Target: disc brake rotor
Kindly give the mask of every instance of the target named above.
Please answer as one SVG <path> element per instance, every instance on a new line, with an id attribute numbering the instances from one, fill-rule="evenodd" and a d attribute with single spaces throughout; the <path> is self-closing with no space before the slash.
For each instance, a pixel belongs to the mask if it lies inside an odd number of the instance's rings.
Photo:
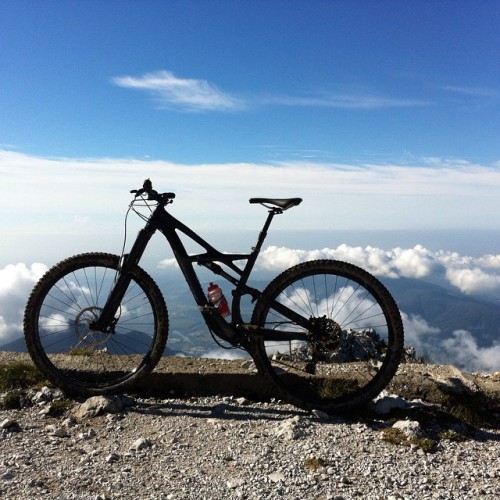
<path id="1" fill-rule="evenodd" d="M 105 345 L 114 332 L 111 329 L 106 332 L 94 330 L 89 326 L 99 318 L 102 308 L 95 306 L 91 306 L 80 311 L 75 320 L 75 331 L 76 335 L 79 340 L 79 346 L 82 347 L 94 348 L 95 349 Z"/>

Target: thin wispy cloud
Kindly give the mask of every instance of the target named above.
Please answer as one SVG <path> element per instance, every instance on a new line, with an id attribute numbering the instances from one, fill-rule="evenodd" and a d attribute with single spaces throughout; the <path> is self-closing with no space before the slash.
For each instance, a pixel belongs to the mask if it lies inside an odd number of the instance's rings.
<path id="1" fill-rule="evenodd" d="M 226 111 L 244 108 L 244 102 L 229 95 L 205 80 L 177 78 L 171 71 L 159 71 L 152 73 L 148 73 L 140 77 L 126 76 L 120 76 L 112 79 L 113 83 L 121 87 L 147 91 L 155 97 L 161 106 L 174 107 L 189 111 Z"/>
<path id="2" fill-rule="evenodd" d="M 179 78 L 169 71 L 162 70 L 156 72 L 148 73 L 138 77 L 132 76 L 120 76 L 112 78 L 112 82 L 116 85 L 125 88 L 145 91 L 151 94 L 162 108 L 175 109 L 187 111 L 232 111 L 265 106 L 302 107 L 313 107 L 339 109 L 355 109 L 366 110 L 388 108 L 419 107 L 432 105 L 430 101 L 379 96 L 372 94 L 321 93 L 316 95 L 303 96 L 283 95 L 268 95 L 243 98 L 222 91 L 214 84 L 202 79 L 193 79 Z"/>
<path id="3" fill-rule="evenodd" d="M 283 94 L 263 94 L 255 93 L 243 96 L 221 90 L 217 85 L 204 79 L 181 78 L 166 69 L 137 76 L 126 75 L 114 77 L 110 80 L 119 87 L 147 92 L 154 98 L 160 108 L 191 112 L 226 111 L 238 111 L 266 107 L 317 108 L 355 110 L 374 110 L 400 108 L 429 107 L 437 103 L 431 99 L 416 99 L 381 95 L 368 89 L 360 91 L 320 92 L 303 95 Z M 440 88 L 449 93 L 471 98 L 498 98 L 500 94 L 496 90 L 480 87 L 448 85 Z"/>
<path id="4" fill-rule="evenodd" d="M 445 87 L 445 90 L 453 93 L 467 96 L 478 97 L 485 97 L 490 98 L 499 96 L 499 92 L 495 90 L 491 89 L 477 87 L 459 86 L 454 86 L 450 85 Z"/>
<path id="5" fill-rule="evenodd" d="M 363 109 L 368 110 L 373 109 L 424 106 L 428 106 L 433 103 L 428 101 L 385 97 L 367 94 L 323 94 L 323 95 L 304 97 L 296 96 L 269 96 L 263 99 L 263 104 L 303 107 L 315 107 L 345 109 Z"/>

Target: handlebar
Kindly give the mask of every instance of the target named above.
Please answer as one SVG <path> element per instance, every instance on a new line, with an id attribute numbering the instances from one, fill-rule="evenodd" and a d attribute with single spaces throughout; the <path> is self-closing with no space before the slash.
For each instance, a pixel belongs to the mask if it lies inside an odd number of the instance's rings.
<path id="1" fill-rule="evenodd" d="M 131 190 L 130 193 L 135 194 L 135 198 L 142 196 L 146 194 L 148 200 L 152 201 L 156 201 L 163 206 L 169 203 L 172 203 L 172 201 L 175 197 L 175 193 L 159 193 L 153 189 L 151 179 L 146 179 L 143 184 L 143 188 L 136 190 Z"/>

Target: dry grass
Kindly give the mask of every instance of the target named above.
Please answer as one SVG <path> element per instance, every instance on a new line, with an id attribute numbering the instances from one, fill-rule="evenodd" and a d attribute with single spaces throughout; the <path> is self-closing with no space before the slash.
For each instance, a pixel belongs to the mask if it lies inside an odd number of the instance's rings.
<path id="1" fill-rule="evenodd" d="M 5 391 L 23 389 L 35 386 L 43 382 L 44 378 L 34 365 L 20 361 L 15 361 L 0 366 L 0 391 Z"/>

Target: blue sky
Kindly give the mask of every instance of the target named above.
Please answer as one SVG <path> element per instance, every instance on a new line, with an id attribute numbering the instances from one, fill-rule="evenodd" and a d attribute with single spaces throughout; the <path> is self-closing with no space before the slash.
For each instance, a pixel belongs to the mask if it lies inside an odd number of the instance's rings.
<path id="1" fill-rule="evenodd" d="M 9 189 L 0 200 L 0 234 L 8 235 L 8 258 L 22 247 L 23 260 L 27 250 L 19 235 L 107 235 L 121 231 L 121 217 L 129 199 L 128 191 L 150 176 L 159 190 L 177 192 L 174 210 L 196 228 L 258 229 L 261 219 L 245 200 L 252 196 L 303 196 L 305 203 L 277 223 L 280 229 L 355 230 L 500 230 L 498 191 L 500 184 L 499 126 L 500 76 L 498 55 L 500 10 L 494 1 L 205 1 L 0 1 L 0 176 Z"/>
<path id="2" fill-rule="evenodd" d="M 2 44 L 0 55 L 0 147 L 38 156 L 148 158 L 184 163 L 264 162 L 303 159 L 325 162 L 415 162 L 425 157 L 456 158 L 488 165 L 498 160 L 498 143 L 500 12 L 496 1 L 265 1 L 46 1 L 42 2 L 1 0 L 0 5 L 0 29 Z"/>

